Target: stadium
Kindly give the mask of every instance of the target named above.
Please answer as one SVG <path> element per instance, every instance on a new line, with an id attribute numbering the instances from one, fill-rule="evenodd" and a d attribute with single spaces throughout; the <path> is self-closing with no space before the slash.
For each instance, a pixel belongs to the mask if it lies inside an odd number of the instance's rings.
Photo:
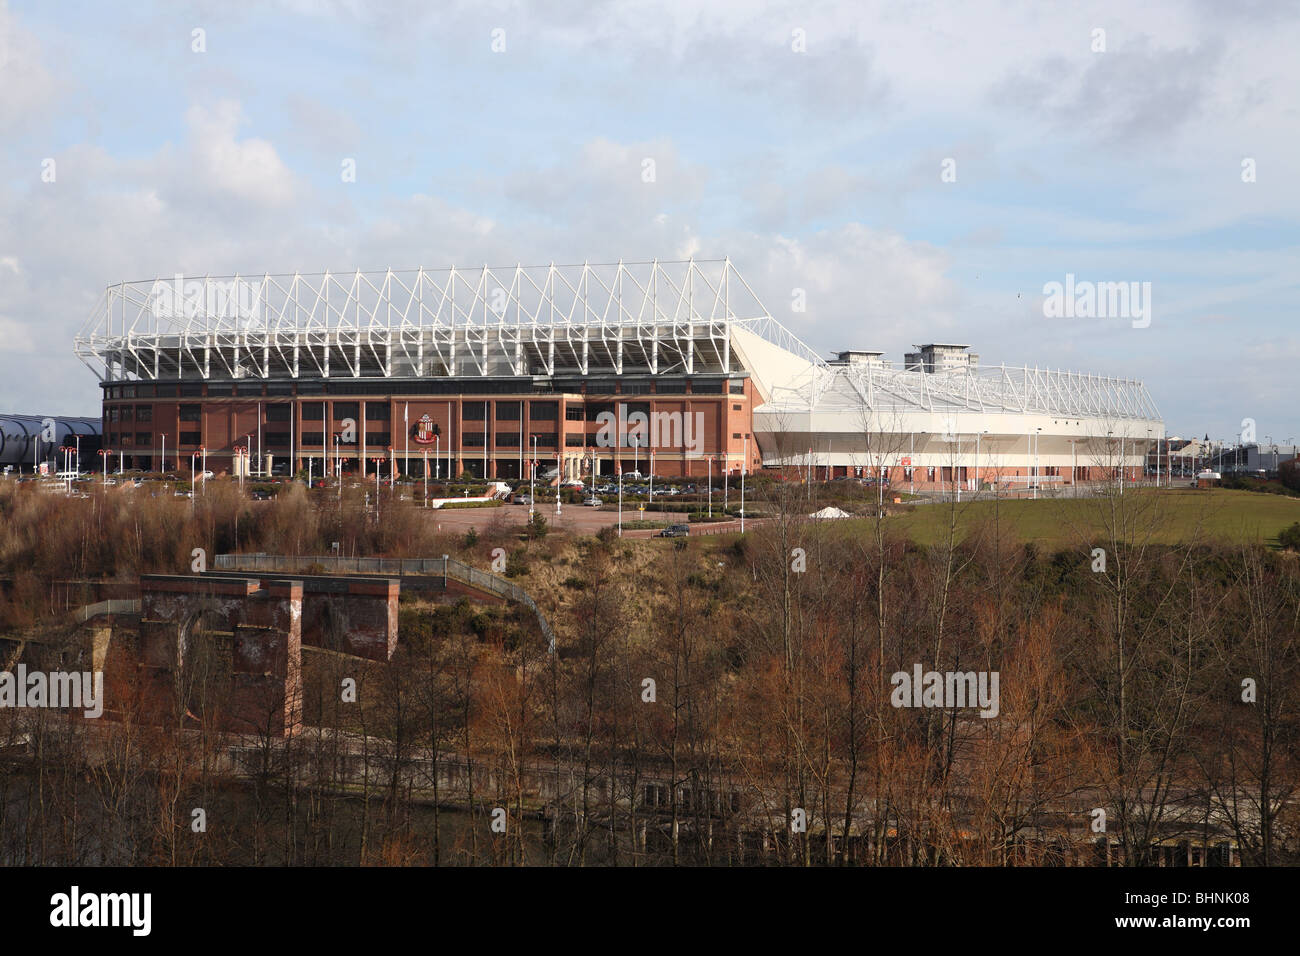
<path id="1" fill-rule="evenodd" d="M 982 365 L 964 344 L 921 345 L 897 367 L 876 351 L 844 351 L 826 360 L 770 315 L 728 259 L 530 266 L 526 267 L 166 278 L 109 285 L 74 344 L 76 353 L 102 381 L 104 444 L 121 467 L 163 471 L 203 460 L 214 471 L 286 474 L 299 471 L 522 478 L 534 463 L 565 478 L 636 471 L 670 477 L 736 474 L 767 468 L 831 478 L 883 476 L 922 489 L 1060 485 L 1141 475 L 1148 449 L 1165 434 L 1158 411 L 1141 382 L 1088 374 Z"/>

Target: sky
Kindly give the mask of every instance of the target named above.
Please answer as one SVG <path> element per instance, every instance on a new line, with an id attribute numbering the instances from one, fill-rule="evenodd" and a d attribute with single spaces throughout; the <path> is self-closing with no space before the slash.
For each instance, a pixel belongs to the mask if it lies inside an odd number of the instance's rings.
<path id="1" fill-rule="evenodd" d="M 97 377 L 72 354 L 72 342 L 109 284 L 158 276 L 251 274 L 729 257 L 770 313 L 815 350 L 880 349 L 897 362 L 915 343 L 968 342 L 984 363 L 1074 370 L 1144 380 L 1172 435 L 1233 438 L 1251 418 L 1261 439 L 1300 443 L 1300 328 L 1296 308 L 1300 251 L 1300 4 L 1270 0 L 1090 3 L 904 3 L 466 2 L 78 3 L 0 1 L 0 413 L 99 415 Z M 1051 308 L 1052 291 L 1072 283 L 1138 283 L 1145 316 Z"/>

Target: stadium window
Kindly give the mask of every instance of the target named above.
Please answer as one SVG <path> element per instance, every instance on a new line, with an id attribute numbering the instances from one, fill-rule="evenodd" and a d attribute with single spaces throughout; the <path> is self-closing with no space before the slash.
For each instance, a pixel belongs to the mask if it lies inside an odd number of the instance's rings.
<path id="1" fill-rule="evenodd" d="M 324 417 L 324 406 L 318 403 L 313 402 L 302 404 L 302 419 L 305 421 L 323 421 Z"/>
<path id="2" fill-rule="evenodd" d="M 268 432 L 264 434 L 264 442 L 265 446 L 273 448 L 286 448 L 290 445 L 288 432 Z"/>
<path id="3" fill-rule="evenodd" d="M 137 432 L 135 436 L 137 445 L 147 445 L 152 444 L 152 432 Z"/>
<path id="4" fill-rule="evenodd" d="M 538 448 L 557 448 L 558 437 L 557 433 L 552 432 L 550 433 L 533 433 L 530 437 L 529 447 L 532 447 L 532 439 L 536 439 L 536 444 Z"/>
<path id="5" fill-rule="evenodd" d="M 486 407 L 484 403 L 474 402 L 466 402 L 462 404 L 462 416 L 465 421 L 470 421 L 481 422 L 486 420 Z"/>
<path id="6" fill-rule="evenodd" d="M 566 421 L 580 422 L 584 420 L 585 411 L 583 405 L 577 404 L 566 405 L 565 416 Z"/>
<path id="7" fill-rule="evenodd" d="M 187 431 L 179 433 L 179 441 L 182 446 L 198 446 L 201 441 L 201 437 L 200 432 L 194 431 Z"/>
<path id="8" fill-rule="evenodd" d="M 289 422 L 291 406 L 288 404 L 271 404 L 266 407 L 266 421 L 271 422 Z"/>
<path id="9" fill-rule="evenodd" d="M 360 415 L 360 405 L 356 402 L 334 402 L 332 408 L 334 420 L 339 421 L 345 418 L 350 418 L 355 421 Z"/>
<path id="10" fill-rule="evenodd" d="M 135 417 L 137 422 L 145 423 L 152 422 L 152 406 L 146 405 L 136 406 L 136 412 Z"/>
<path id="11" fill-rule="evenodd" d="M 732 404 L 732 410 L 738 412 L 743 410 L 743 406 L 740 404 Z"/>
<path id="12" fill-rule="evenodd" d="M 741 439 L 741 436 L 742 437 L 740 433 L 733 433 L 733 439 Z"/>
<path id="13" fill-rule="evenodd" d="M 132 421 L 134 411 L 133 406 L 121 406 L 121 421 L 126 422 Z"/>
<path id="14" fill-rule="evenodd" d="M 485 434 L 482 432 L 468 432 L 463 435 L 463 447 L 468 448 L 481 448 L 485 447 Z"/>
<path id="15" fill-rule="evenodd" d="M 184 422 L 198 422 L 201 418 L 201 406 L 197 404 L 184 404 L 179 407 L 179 421 Z"/>
<path id="16" fill-rule="evenodd" d="M 112 423 L 116 423 L 120 421 L 120 408 L 116 406 L 109 407 L 109 421 Z"/>
<path id="17" fill-rule="evenodd" d="M 387 447 L 391 442 L 391 433 L 387 431 L 382 432 L 368 432 L 365 437 L 367 446 L 372 447 Z"/>
<path id="18" fill-rule="evenodd" d="M 586 436 L 582 433 L 568 433 L 565 438 L 565 443 L 566 447 L 584 447 L 586 443 Z"/>
<path id="19" fill-rule="evenodd" d="M 693 380 L 691 384 L 692 394 L 720 394 L 724 392 L 723 383 L 719 380 Z"/>
<path id="20" fill-rule="evenodd" d="M 301 445 L 318 447 L 322 445 L 324 436 L 323 431 L 305 431 L 301 433 Z"/>
<path id="21" fill-rule="evenodd" d="M 391 414 L 391 406 L 386 402 L 370 402 L 366 403 L 365 416 L 366 421 L 386 421 L 390 420 Z"/>
<path id="22" fill-rule="evenodd" d="M 201 397 L 203 394 L 203 385 L 199 383 L 182 383 L 179 388 L 179 393 L 181 397 Z"/>
<path id="23" fill-rule="evenodd" d="M 649 394 L 652 390 L 649 382 L 623 382 L 621 388 L 621 393 L 626 395 L 637 394 Z"/>
<path id="24" fill-rule="evenodd" d="M 603 413 L 614 414 L 614 405 L 605 403 L 607 404 L 588 404 L 586 407 L 586 421 L 591 422 L 595 422 L 599 420 L 599 416 Z"/>
<path id="25" fill-rule="evenodd" d="M 521 417 L 521 403 L 513 402 L 499 402 L 496 406 L 496 417 L 498 421 L 519 421 Z"/>
<path id="26" fill-rule="evenodd" d="M 530 403 L 529 414 L 531 420 L 542 421 L 555 421 L 558 417 L 558 403 L 553 401 L 545 402 L 534 401 Z"/>
<path id="27" fill-rule="evenodd" d="M 498 432 L 495 437 L 495 446 L 503 448 L 519 448 L 520 434 L 517 432 Z"/>

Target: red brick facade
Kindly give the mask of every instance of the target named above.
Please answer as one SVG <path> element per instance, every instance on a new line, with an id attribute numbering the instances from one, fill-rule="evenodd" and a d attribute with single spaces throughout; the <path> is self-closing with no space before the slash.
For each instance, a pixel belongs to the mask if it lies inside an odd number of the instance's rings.
<path id="1" fill-rule="evenodd" d="M 654 473 L 666 476 L 701 476 L 720 473 L 725 464 L 738 474 L 748 438 L 750 470 L 760 467 L 759 451 L 751 433 L 752 408 L 757 398 L 749 378 L 713 379 L 665 384 L 652 380 L 634 390 L 621 384 L 597 393 L 584 383 L 578 391 L 437 395 L 403 393 L 400 382 L 387 387 L 393 394 L 360 394 L 367 387 L 350 381 L 342 387 L 359 394 L 302 394 L 322 389 L 273 383 L 141 383 L 105 385 L 104 444 L 111 452 L 109 468 L 187 471 L 195 454 L 196 467 L 202 467 L 204 448 L 208 471 L 235 471 L 237 448 L 248 447 L 256 460 L 258 448 L 274 473 L 284 473 L 290 460 L 294 471 L 332 469 L 340 458 L 344 472 L 374 474 L 377 459 L 381 474 L 423 475 L 426 456 L 430 475 L 462 474 L 503 479 L 526 477 L 534 456 L 544 470 L 555 467 L 560 456 L 566 476 L 589 472 L 593 458 L 600 475 L 630 470 L 649 471 L 648 456 L 654 451 Z M 648 447 L 601 445 L 602 411 L 624 420 L 637 411 L 657 420 L 681 422 L 681 427 L 650 428 Z"/>

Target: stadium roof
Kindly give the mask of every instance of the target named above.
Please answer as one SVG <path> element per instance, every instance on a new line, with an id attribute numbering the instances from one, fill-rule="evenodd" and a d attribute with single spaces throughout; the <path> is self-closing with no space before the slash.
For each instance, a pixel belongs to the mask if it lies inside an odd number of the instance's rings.
<path id="1" fill-rule="evenodd" d="M 1158 420 L 1159 413 L 1143 385 L 1136 381 L 1054 370 L 992 366 L 928 372 L 861 363 L 828 362 L 773 317 L 727 258 L 492 267 L 157 278 L 109 285 L 75 341 L 74 352 L 103 380 L 251 379 L 312 377 L 370 379 L 464 376 L 596 374 L 751 374 L 762 400 L 789 412 L 821 407 L 1047 413 L 1052 415 Z"/>

